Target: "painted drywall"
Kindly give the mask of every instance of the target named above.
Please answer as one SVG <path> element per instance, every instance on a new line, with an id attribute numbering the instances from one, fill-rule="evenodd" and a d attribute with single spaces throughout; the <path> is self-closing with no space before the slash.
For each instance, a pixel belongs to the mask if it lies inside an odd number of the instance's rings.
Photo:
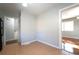
<path id="1" fill-rule="evenodd" d="M 73 7 L 66 9 L 62 11 L 62 19 L 66 19 L 74 17 L 79 15 L 79 4 L 78 4 Z"/>
<path id="2" fill-rule="evenodd" d="M 14 23 L 14 38 L 15 40 L 19 40 L 19 19 L 17 18 L 15 18 Z"/>
<path id="3" fill-rule="evenodd" d="M 5 31 L 6 33 L 6 41 L 14 40 L 14 20 L 7 18 L 6 17 L 5 23 L 6 23 L 5 27 L 7 28 L 3 30 L 7 30 Z"/>
<path id="4" fill-rule="evenodd" d="M 37 31 L 38 29 L 37 34 L 37 40 L 38 40 L 49 43 L 50 44 L 60 48 L 60 47 L 58 46 L 62 44 L 59 44 L 59 40 L 60 42 L 59 37 L 59 33 L 60 35 L 59 30 L 59 11 L 60 9 L 69 5 L 71 4 L 66 4 L 68 3 L 64 4 L 60 4 L 53 7 L 51 9 L 44 13 L 39 16 L 38 15 L 37 27 Z M 61 26 L 61 25 L 60 24 L 60 26 Z"/>
<path id="5" fill-rule="evenodd" d="M 20 21 L 21 25 L 20 23 L 21 28 L 20 26 L 21 31 L 20 29 L 21 33 L 20 35 L 21 39 L 21 43 L 23 43 L 35 40 L 35 36 L 36 28 L 36 20 L 35 16 L 32 15 L 27 12 L 26 8 L 23 8 L 21 11 L 21 20 Z"/>
<path id="6" fill-rule="evenodd" d="M 0 17 L 2 17 L 4 15 L 2 10 L 0 10 Z"/>
<path id="7" fill-rule="evenodd" d="M 5 31 L 6 29 L 6 40 L 8 41 L 15 40 L 19 40 L 19 21 L 18 23 L 19 19 L 18 18 L 14 18 L 14 21 L 9 20 L 11 19 L 6 18 L 6 22 L 5 20 L 6 26 L 5 24 L 6 28 Z M 13 23 L 13 24 L 12 25 L 12 23 Z"/>
<path id="8" fill-rule="evenodd" d="M 79 20 L 75 18 L 70 18 L 72 19 L 66 19 L 61 22 L 65 21 L 63 22 L 70 21 L 74 21 L 74 30 L 72 31 L 64 31 L 62 32 L 62 36 L 65 37 L 72 38 L 79 39 Z"/>

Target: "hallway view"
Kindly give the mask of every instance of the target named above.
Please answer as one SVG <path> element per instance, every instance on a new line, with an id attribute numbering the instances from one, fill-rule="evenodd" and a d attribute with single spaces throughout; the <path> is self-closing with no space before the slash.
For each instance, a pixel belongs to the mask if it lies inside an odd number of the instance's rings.
<path id="1" fill-rule="evenodd" d="M 36 41 L 37 42 L 34 42 L 30 44 L 21 46 L 16 43 L 10 44 L 9 44 L 2 50 L 0 54 L 5 55 L 62 55 L 64 53 L 60 52 L 62 51 L 58 49 L 44 44 Z"/>

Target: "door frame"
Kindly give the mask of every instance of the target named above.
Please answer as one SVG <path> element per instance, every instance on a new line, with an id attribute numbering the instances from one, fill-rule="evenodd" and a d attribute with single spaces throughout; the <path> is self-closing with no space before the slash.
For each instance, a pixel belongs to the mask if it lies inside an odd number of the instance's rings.
<path id="1" fill-rule="evenodd" d="M 62 49 L 62 11 L 66 10 L 67 9 L 72 8 L 78 5 L 79 5 L 78 3 L 74 3 L 76 4 L 73 4 L 64 8 L 63 8 L 59 10 L 59 49 Z"/>
<path id="2" fill-rule="evenodd" d="M 1 18 L 4 20 L 4 33 L 2 42 L 3 46 L 3 49 L 6 45 L 6 25 L 5 27 L 6 23 L 6 18 L 8 17 L 5 16 Z M 19 26 L 18 30 L 19 34 L 18 32 L 18 44 L 21 44 L 20 33 L 20 14 L 19 12 L 18 23 L 18 28 Z"/>

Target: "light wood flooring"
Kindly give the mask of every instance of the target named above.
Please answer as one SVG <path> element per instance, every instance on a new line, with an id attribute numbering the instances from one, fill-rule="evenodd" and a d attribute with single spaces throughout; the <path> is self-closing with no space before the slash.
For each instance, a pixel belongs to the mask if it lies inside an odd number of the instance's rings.
<path id="1" fill-rule="evenodd" d="M 62 51 L 58 49 L 44 44 L 36 41 L 37 42 L 34 42 L 30 44 L 21 46 L 17 43 L 7 45 L 0 53 L 2 55 L 63 55 Z"/>
<path id="2" fill-rule="evenodd" d="M 63 39 L 64 47 L 66 47 L 65 45 L 68 43 L 69 45 L 70 43 L 72 47 L 73 46 L 72 50 L 74 51 L 71 53 L 79 55 L 79 39 L 71 38 L 67 37 L 63 37 Z M 67 49 L 68 48 L 66 48 L 66 49 Z M 69 52 L 70 52 L 70 51 L 69 50 Z M 65 49 L 65 48 L 64 48 L 64 49 Z"/>

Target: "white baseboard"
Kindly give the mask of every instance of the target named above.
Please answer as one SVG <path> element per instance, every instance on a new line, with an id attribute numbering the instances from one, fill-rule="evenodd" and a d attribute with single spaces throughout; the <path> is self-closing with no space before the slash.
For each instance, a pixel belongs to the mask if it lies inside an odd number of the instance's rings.
<path id="1" fill-rule="evenodd" d="M 21 45 L 26 45 L 31 44 L 31 43 L 36 41 L 37 40 L 34 40 L 30 41 L 21 43 Z"/>
<path id="2" fill-rule="evenodd" d="M 53 47 L 60 49 L 60 48 L 56 46 L 46 42 L 39 40 L 37 41 L 40 42 L 50 46 Z"/>
<path id="3" fill-rule="evenodd" d="M 6 40 L 6 43 L 8 41 L 19 40 L 17 39 L 8 39 L 10 40 Z"/>
<path id="4" fill-rule="evenodd" d="M 27 45 L 32 43 L 33 42 L 38 41 L 39 42 L 50 46 L 53 47 L 60 49 L 60 48 L 56 46 L 46 42 L 39 40 L 34 40 L 26 42 L 25 42 L 20 45 Z"/>

